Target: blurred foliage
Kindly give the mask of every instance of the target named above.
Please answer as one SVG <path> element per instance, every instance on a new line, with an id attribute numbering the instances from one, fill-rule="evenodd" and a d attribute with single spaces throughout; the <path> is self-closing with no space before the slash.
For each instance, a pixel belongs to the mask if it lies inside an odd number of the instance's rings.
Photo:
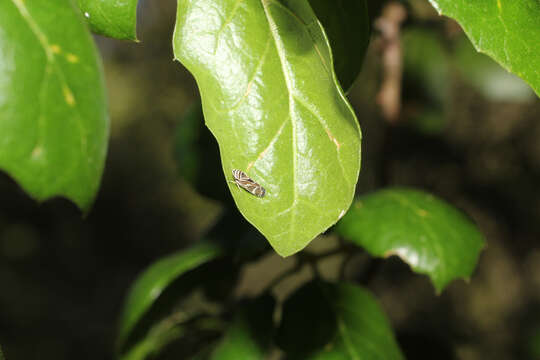
<path id="1" fill-rule="evenodd" d="M 181 275 L 212 260 L 220 255 L 220 248 L 212 243 L 199 242 L 197 245 L 186 251 L 171 255 L 155 263 L 142 274 L 138 278 L 134 283 L 127 297 L 126 301 L 120 322 L 120 329 L 118 337 L 119 347 L 122 347 L 124 342 L 133 328 L 139 320 L 148 310 L 154 302 L 161 294 L 166 287 Z"/>
<path id="2" fill-rule="evenodd" d="M 354 359 L 364 355 L 376 359 L 399 360 L 404 358 L 393 336 L 392 331 L 384 314 L 369 292 L 356 285 L 345 283 L 329 283 L 314 281 L 304 285 L 296 291 L 284 302 L 281 322 L 277 336 L 280 345 L 291 359 Z"/>
<path id="3" fill-rule="evenodd" d="M 175 131 L 174 148 L 175 158 L 178 164 L 179 174 L 184 179 L 193 187 L 197 187 L 197 181 L 202 171 L 201 167 L 202 165 L 199 154 L 202 150 L 201 146 L 196 145 L 201 136 L 200 134 L 204 129 L 204 119 L 201 104 L 197 103 L 190 107 L 180 121 Z"/>
<path id="4" fill-rule="evenodd" d="M 447 122 L 445 115 L 445 107 L 448 106 L 451 80 L 450 59 L 442 41 L 441 35 L 431 29 L 413 26 L 405 29 L 402 36 L 403 46 L 403 72 L 403 100 L 405 101 L 404 116 L 421 131 L 427 134 L 437 134 L 443 132 Z"/>
<path id="5" fill-rule="evenodd" d="M 335 71 L 340 84 L 345 92 L 349 89 L 358 76 L 369 42 L 371 31 L 367 0 L 336 0 L 331 2 L 324 0 L 309 0 L 309 2 L 319 20 L 322 24 L 331 46 Z"/>
<path id="6" fill-rule="evenodd" d="M 256 299 L 250 300 L 244 300 L 237 308 L 237 312 L 230 326 L 226 331 L 224 336 L 212 351 L 211 360 L 261 359 L 265 358 L 269 351 L 272 337 L 274 332 L 273 319 L 275 301 L 271 295 L 266 294 Z"/>

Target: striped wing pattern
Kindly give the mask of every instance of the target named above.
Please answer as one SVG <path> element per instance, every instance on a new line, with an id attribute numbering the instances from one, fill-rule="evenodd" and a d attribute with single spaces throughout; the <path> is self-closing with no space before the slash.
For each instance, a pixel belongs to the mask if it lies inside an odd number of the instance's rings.
<path id="1" fill-rule="evenodd" d="M 253 180 L 246 174 L 240 170 L 236 169 L 232 171 L 235 184 L 240 187 L 244 189 L 250 193 L 258 197 L 264 197 L 266 192 L 264 188 Z"/>

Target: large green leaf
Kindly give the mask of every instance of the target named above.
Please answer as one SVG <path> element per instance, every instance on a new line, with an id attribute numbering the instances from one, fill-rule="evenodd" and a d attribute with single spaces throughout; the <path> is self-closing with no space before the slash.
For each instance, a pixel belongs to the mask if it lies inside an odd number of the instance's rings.
<path id="1" fill-rule="evenodd" d="M 336 0 L 332 1 L 324 0 L 309 0 L 312 7 L 318 18 L 322 24 L 328 36 L 331 45 L 334 62 L 334 68 L 341 85 L 344 90 L 348 90 L 358 76 L 369 41 L 370 33 L 370 20 L 368 14 L 367 4 L 365 0 Z"/>
<path id="2" fill-rule="evenodd" d="M 273 298 L 269 295 L 265 295 L 261 297 L 242 304 L 232 324 L 227 331 L 223 338 L 214 350 L 210 358 L 212 360 L 235 360 L 240 359 L 251 360 L 264 359 L 271 343 L 270 340 L 273 335 L 273 317 L 275 302 Z"/>
<path id="3" fill-rule="evenodd" d="M 123 311 L 120 322 L 120 326 L 118 342 L 120 348 L 140 318 L 147 312 L 150 307 L 168 285 L 174 280 L 183 274 L 219 256 L 221 252 L 220 247 L 212 243 L 205 243 L 200 243 L 189 249 L 169 256 L 153 264 L 140 275 L 133 285 L 128 295 Z"/>
<path id="4" fill-rule="evenodd" d="M 284 304 L 281 324 L 278 333 L 279 344 L 291 359 L 358 359 L 385 360 L 404 359 L 396 342 L 391 328 L 382 310 L 369 292 L 358 286 L 347 283 L 334 284 L 315 281 L 305 285 L 288 298 Z"/>
<path id="5" fill-rule="evenodd" d="M 535 91 L 540 95 L 540 0 L 478 0 L 474 1 L 468 0 L 429 0 L 439 13 L 453 18 L 459 22 L 477 50 L 490 56 L 508 70 L 516 74 L 528 82 Z"/>
<path id="6" fill-rule="evenodd" d="M 179 0 L 174 40 L 174 54 L 195 76 L 200 89 L 206 123 L 219 143 L 223 169 L 235 202 L 245 218 L 261 231 L 280 255 L 288 256 L 302 249 L 317 235 L 335 223 L 351 204 L 360 167 L 360 130 L 352 110 L 337 83 L 333 69 L 331 51 L 324 33 L 307 0 L 282 1 L 270 0 Z M 241 169 L 266 189 L 266 196 L 261 199 L 231 184 L 233 169 Z"/>
<path id="7" fill-rule="evenodd" d="M 358 245 L 364 247 L 371 255 L 384 257 L 397 255 L 410 265 L 414 271 L 428 275 L 439 293 L 452 280 L 460 277 L 467 278 L 471 275 L 476 265 L 479 254 L 484 245 L 483 236 L 469 219 L 453 207 L 429 194 L 416 190 L 401 188 L 395 188 L 380 191 L 361 197 L 351 208 L 335 228 L 337 232 Z"/>
<path id="8" fill-rule="evenodd" d="M 95 47 L 78 9 L 68 1 L 32 0 L 2 0 L 0 7 L 0 167 L 14 177 L 23 188 L 40 201 L 55 196 L 66 196 L 85 210 L 89 207 L 98 189 L 106 154 L 108 131 L 108 121 L 101 67 Z"/>
<path id="9" fill-rule="evenodd" d="M 80 8 L 93 32 L 106 36 L 119 39 L 132 40 L 136 40 L 136 13 L 138 0 L 77 0 Z"/>

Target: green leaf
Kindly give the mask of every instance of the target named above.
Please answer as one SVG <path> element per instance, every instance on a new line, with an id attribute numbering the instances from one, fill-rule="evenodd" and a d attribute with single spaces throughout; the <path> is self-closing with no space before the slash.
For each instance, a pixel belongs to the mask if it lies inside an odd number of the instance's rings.
<path id="1" fill-rule="evenodd" d="M 404 54 L 403 57 L 403 64 L 405 81 L 411 84 L 422 91 L 421 97 L 428 98 L 419 103 L 434 103 L 442 107 L 445 101 L 448 101 L 450 84 L 451 84 L 450 63 L 447 51 L 444 47 L 440 37 L 431 28 L 427 29 L 416 27 L 410 27 L 404 31 L 402 37 Z M 417 94 L 419 90 L 410 92 Z"/>
<path id="2" fill-rule="evenodd" d="M 8 172 L 27 192 L 40 201 L 56 196 L 64 196 L 72 200 L 83 210 L 87 210 L 92 202 L 98 189 L 106 155 L 108 131 L 108 120 L 101 64 L 91 37 L 77 8 L 68 1 L 37 1 L 7 0 L 0 3 L 0 168 Z"/>
<path id="3" fill-rule="evenodd" d="M 385 257 L 397 255 L 410 265 L 416 273 L 428 274 L 438 293 L 452 280 L 461 277 L 468 279 L 476 266 L 479 254 L 484 245 L 483 237 L 474 224 L 463 214 L 445 202 L 425 192 L 403 188 L 391 188 L 361 197 L 335 228 L 337 232 L 354 243 L 365 248 L 371 255 Z"/>
<path id="4" fill-rule="evenodd" d="M 318 18 L 322 24 L 330 42 L 334 61 L 334 67 L 339 81 L 343 89 L 348 90 L 356 79 L 361 69 L 362 64 L 369 41 L 370 35 L 370 20 L 368 14 L 367 4 L 365 0 L 336 0 L 332 1 L 324 0 L 308 0 Z"/>
<path id="5" fill-rule="evenodd" d="M 137 40 L 136 31 L 136 16 L 138 0 L 77 0 L 80 8 L 91 30 L 95 33 L 113 38 L 127 40 Z"/>
<path id="6" fill-rule="evenodd" d="M 174 54 L 193 74 L 199 84 L 206 123 L 219 143 L 222 165 L 229 188 L 240 211 L 268 240 L 280 255 L 288 256 L 302 249 L 316 236 L 335 223 L 351 204 L 360 167 L 360 130 L 354 114 L 335 78 L 330 48 L 322 28 L 306 0 L 282 1 L 260 0 L 179 0 L 174 40 Z M 240 169 L 266 189 L 266 195 L 260 199 L 231 183 L 233 169 Z"/>
<path id="7" fill-rule="evenodd" d="M 540 38 L 540 2 L 536 0 L 503 0 L 481 1 L 459 0 L 429 0 L 439 13 L 455 19 L 462 27 L 478 51 L 485 53 L 494 59 L 509 71 L 513 72 L 528 82 L 538 95 L 540 95 L 540 52 L 538 43 Z"/>
<path id="8" fill-rule="evenodd" d="M 270 346 L 270 340 L 273 335 L 273 317 L 275 302 L 272 296 L 265 295 L 261 297 L 241 305 L 239 313 L 235 317 L 234 321 L 227 331 L 223 338 L 214 350 L 210 358 L 211 360 L 264 359 Z"/>
<path id="9" fill-rule="evenodd" d="M 0 360 L 5 360 L 5 358 L 3 354 L 2 348 L 0 346 Z"/>
<path id="10" fill-rule="evenodd" d="M 403 101 L 408 103 L 415 111 L 404 111 L 405 117 L 404 121 L 413 126 L 420 132 L 430 135 L 439 134 L 444 130 L 447 122 L 445 108 L 449 101 L 449 92 L 452 84 L 448 51 L 443 45 L 443 39 L 430 27 L 425 28 L 416 26 L 405 28 L 402 35 L 403 49 Z"/>
<path id="11" fill-rule="evenodd" d="M 379 359 L 383 360 L 404 359 L 396 342 L 391 328 L 382 310 L 370 293 L 359 286 L 347 283 L 329 283 L 314 281 L 305 285 L 298 290 L 285 301 L 283 309 L 282 321 L 278 332 L 278 340 L 280 345 L 292 359 Z"/>
<path id="12" fill-rule="evenodd" d="M 180 175 L 190 184 L 195 185 L 198 176 L 202 166 L 199 155 L 200 149 L 198 149 L 197 143 L 203 116 L 201 104 L 197 103 L 188 109 L 176 128 L 174 144 L 175 143 L 174 153 Z"/>
<path id="13" fill-rule="evenodd" d="M 167 320 L 155 326 L 149 333 L 149 334 L 136 344 L 126 353 L 119 357 L 120 360 L 143 360 L 157 353 L 170 343 L 184 335 L 184 329 L 180 325 L 172 324 L 176 326 L 167 326 L 171 322 Z"/>
<path id="14" fill-rule="evenodd" d="M 189 249 L 169 256 L 156 262 L 143 272 L 134 283 L 127 297 L 120 323 L 120 327 L 118 341 L 119 347 L 121 347 L 136 324 L 168 285 L 174 280 L 183 274 L 219 256 L 221 251 L 219 247 L 212 243 L 200 243 Z"/>

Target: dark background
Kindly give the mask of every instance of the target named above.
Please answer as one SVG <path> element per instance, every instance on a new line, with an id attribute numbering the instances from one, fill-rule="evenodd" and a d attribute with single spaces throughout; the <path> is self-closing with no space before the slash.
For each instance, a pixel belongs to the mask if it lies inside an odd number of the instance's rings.
<path id="1" fill-rule="evenodd" d="M 403 81 L 403 106 L 399 117 L 392 123 L 382 117 L 377 97 L 384 71 L 380 58 L 385 46 L 375 30 L 361 74 L 349 94 L 363 131 L 363 162 L 358 187 L 358 195 L 394 184 L 418 187 L 438 195 L 468 213 L 476 221 L 489 242 L 471 282 L 455 281 L 438 297 L 426 277 L 412 274 L 407 266 L 396 259 L 387 260 L 369 284 L 389 316 L 408 359 L 495 359 L 540 358 L 540 101 L 524 84 L 467 46 L 460 28 L 451 20 L 438 17 L 426 1 L 410 1 L 404 29 L 405 71 Z M 101 188 L 91 212 L 85 218 L 69 201 L 57 198 L 37 205 L 6 174 L 0 174 L 0 342 L 8 359 L 111 359 L 122 302 L 134 277 L 154 260 L 197 241 L 222 217 L 231 201 L 224 182 L 200 195 L 184 180 L 178 162 L 176 129 L 190 109 L 197 106 L 198 92 L 192 76 L 173 59 L 171 41 L 176 5 L 173 1 L 141 1 L 139 16 L 139 44 L 96 37 L 104 60 L 111 115 L 111 140 Z M 224 177 L 217 162 L 217 148 L 204 129 L 204 153 L 196 158 L 206 177 L 218 185 Z M 274 259 L 266 263 L 268 276 L 288 260 Z M 254 292 L 248 269 L 241 287 L 245 293 Z M 236 241 L 233 232 L 223 234 L 228 242 Z M 380 4 L 371 7 L 373 18 L 379 14 Z"/>

